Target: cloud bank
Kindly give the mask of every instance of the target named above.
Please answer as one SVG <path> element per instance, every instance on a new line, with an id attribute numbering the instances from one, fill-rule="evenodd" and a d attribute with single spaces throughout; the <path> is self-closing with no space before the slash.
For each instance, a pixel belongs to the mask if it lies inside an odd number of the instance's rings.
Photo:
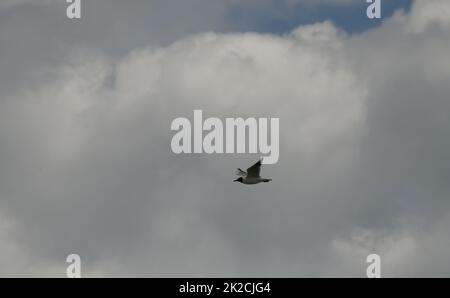
<path id="1" fill-rule="evenodd" d="M 165 46 L 138 46 L 123 57 L 91 47 L 77 47 L 65 52 L 62 61 L 34 67 L 26 81 L 17 83 L 1 96 L 0 105 L 0 211 L 0 276 L 65 276 L 65 256 L 75 252 L 81 256 L 83 276 L 239 276 L 244 277 L 365 276 L 367 253 L 381 254 L 383 276 L 449 276 L 450 260 L 447 231 L 449 226 L 450 130 L 450 66 L 448 57 L 450 43 L 450 2 L 442 0 L 424 1 L 417 0 L 409 13 L 400 11 L 377 28 L 355 35 L 346 34 L 330 22 L 302 26 L 283 36 L 252 33 L 202 33 L 187 36 Z M 278 164 L 263 168 L 263 174 L 274 179 L 273 183 L 250 188 L 231 183 L 235 168 L 251 164 L 257 157 L 250 155 L 174 155 L 170 149 L 170 122 L 177 117 L 191 117 L 193 109 L 202 109 L 205 117 L 280 117 L 280 159 Z M 0 77 L 8 77 L 7 69 L 16 67 L 2 60 L 10 68 L 2 68 Z"/>

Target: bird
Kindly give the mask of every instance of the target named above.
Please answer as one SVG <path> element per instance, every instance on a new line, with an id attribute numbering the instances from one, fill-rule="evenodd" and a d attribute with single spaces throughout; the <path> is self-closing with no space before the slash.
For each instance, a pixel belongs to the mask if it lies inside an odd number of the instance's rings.
<path id="1" fill-rule="evenodd" d="M 234 182 L 240 182 L 240 183 L 249 185 L 253 184 L 257 184 L 263 182 L 269 182 L 273 180 L 271 179 L 261 178 L 260 173 L 261 172 L 262 158 L 256 163 L 248 168 L 246 172 L 239 168 L 237 169 L 236 174 L 236 175 L 241 176 L 233 181 Z"/>

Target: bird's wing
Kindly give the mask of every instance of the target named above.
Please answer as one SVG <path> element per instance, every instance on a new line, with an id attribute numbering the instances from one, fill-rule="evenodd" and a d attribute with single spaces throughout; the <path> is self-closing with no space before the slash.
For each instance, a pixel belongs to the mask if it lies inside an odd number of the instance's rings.
<path id="1" fill-rule="evenodd" d="M 246 172 L 239 168 L 238 168 L 236 172 L 236 175 L 241 176 L 245 176 L 248 174 Z"/>
<path id="2" fill-rule="evenodd" d="M 249 168 L 247 170 L 247 175 L 250 177 L 260 177 L 261 165 L 261 158 L 259 161 Z"/>

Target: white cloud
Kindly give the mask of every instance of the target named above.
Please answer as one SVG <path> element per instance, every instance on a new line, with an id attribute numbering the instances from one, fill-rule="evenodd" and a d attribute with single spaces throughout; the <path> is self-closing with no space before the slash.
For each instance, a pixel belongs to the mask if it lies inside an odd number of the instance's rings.
<path id="1" fill-rule="evenodd" d="M 423 0 L 419 0 L 414 2 L 411 13 L 409 17 L 409 25 L 415 33 L 423 33 L 429 26 L 436 25 L 440 25 L 445 28 L 448 28 L 450 24 L 450 8 L 447 0 L 437 0 L 429 1 Z"/>

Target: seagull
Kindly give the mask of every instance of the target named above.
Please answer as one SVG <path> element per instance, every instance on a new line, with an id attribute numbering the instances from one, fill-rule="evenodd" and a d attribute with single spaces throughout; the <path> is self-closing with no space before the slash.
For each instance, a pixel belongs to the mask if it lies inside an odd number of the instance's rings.
<path id="1" fill-rule="evenodd" d="M 241 176 L 233 181 L 234 182 L 239 182 L 243 184 L 257 184 L 263 182 L 268 182 L 272 181 L 272 179 L 268 179 L 262 178 L 260 176 L 261 167 L 262 163 L 262 159 L 259 160 L 259 161 L 252 166 L 248 168 L 246 172 L 238 168 L 236 172 L 236 175 Z"/>

